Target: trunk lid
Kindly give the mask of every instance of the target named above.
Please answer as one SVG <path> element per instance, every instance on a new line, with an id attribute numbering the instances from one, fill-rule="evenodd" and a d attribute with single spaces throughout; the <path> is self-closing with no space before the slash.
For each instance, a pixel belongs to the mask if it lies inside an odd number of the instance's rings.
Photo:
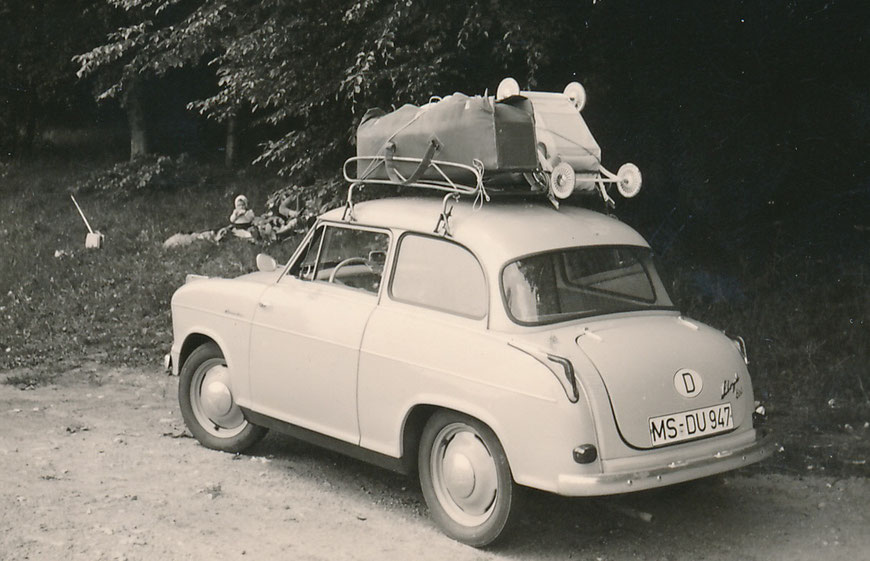
<path id="1" fill-rule="evenodd" d="M 687 320 L 676 315 L 653 313 L 633 313 L 574 323 L 568 326 L 533 334 L 536 346 L 580 364 L 586 363 L 583 354 L 592 362 L 605 386 L 619 433 L 629 446 L 644 449 L 653 447 L 650 419 L 730 403 L 733 420 L 733 429 L 737 429 L 746 418 L 753 398 L 747 369 L 742 357 L 733 342 L 721 332 L 694 320 Z M 577 376 L 583 384 L 583 377 L 596 374 L 578 369 Z"/>

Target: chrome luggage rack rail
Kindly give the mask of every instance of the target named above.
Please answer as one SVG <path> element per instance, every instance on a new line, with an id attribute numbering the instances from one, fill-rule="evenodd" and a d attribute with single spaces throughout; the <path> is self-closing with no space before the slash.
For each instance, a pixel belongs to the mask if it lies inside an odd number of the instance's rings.
<path id="1" fill-rule="evenodd" d="M 403 186 L 438 190 L 461 195 L 475 195 L 477 206 L 490 199 L 484 181 L 484 164 L 475 158 L 470 165 L 460 163 L 426 158 L 401 157 L 380 155 L 352 157 L 345 161 L 343 168 L 343 178 L 352 185 L 380 184 L 399 187 Z M 522 173 L 531 193 L 543 193 L 555 207 L 559 208 L 559 200 L 567 198 L 572 192 L 598 193 L 609 208 L 617 206 L 607 191 L 608 185 L 615 185 L 620 194 L 627 199 L 633 197 L 639 192 L 642 181 L 640 171 L 635 164 L 623 164 L 615 174 L 601 165 L 593 175 L 577 173 L 566 162 L 554 166 L 543 157 L 539 157 L 540 166 L 537 171 Z M 409 177 L 403 176 L 395 166 L 396 162 L 417 165 L 417 170 Z M 348 167 L 362 162 L 368 163 L 360 178 L 352 175 Z M 450 178 L 464 175 L 473 180 L 463 182 Z M 376 172 L 380 172 L 378 177 L 370 177 Z M 421 176 L 428 171 L 428 177 Z"/>
<path id="2" fill-rule="evenodd" d="M 455 162 L 430 159 L 437 148 L 437 142 L 433 141 L 431 149 L 424 158 L 400 157 L 389 154 L 373 156 L 359 156 L 348 158 L 342 168 L 344 178 L 349 184 L 344 219 L 354 220 L 353 209 L 353 192 L 355 188 L 370 185 L 422 188 L 446 192 L 441 222 L 436 231 L 443 226 L 446 234 L 449 220 L 448 200 L 457 201 L 462 194 L 475 196 L 474 207 L 479 208 L 491 199 L 484 184 L 484 164 L 475 158 L 471 165 Z M 606 190 L 608 185 L 615 185 L 622 196 L 631 198 L 639 192 L 642 180 L 640 170 L 633 164 L 628 163 L 621 166 L 616 175 L 600 165 L 595 175 L 577 174 L 566 161 L 554 166 L 539 154 L 540 168 L 535 171 L 522 174 L 532 193 L 544 194 L 557 210 L 561 201 L 577 190 L 588 193 L 598 192 L 608 209 L 614 209 L 615 203 Z M 396 162 L 411 166 L 416 165 L 415 171 L 406 178 L 396 167 Z M 359 177 L 351 174 L 352 166 L 359 169 L 362 164 L 367 164 Z M 451 176 L 468 177 L 472 181 L 456 181 Z M 371 177 L 377 171 L 379 177 Z"/>
<path id="3" fill-rule="evenodd" d="M 369 185 L 382 185 L 430 189 L 448 193 L 443 197 L 442 210 L 433 232 L 447 236 L 451 235 L 449 222 L 453 205 L 461 195 L 471 195 L 475 197 L 474 205 L 477 209 L 486 201 L 490 200 L 483 183 L 484 166 L 482 162 L 476 159 L 470 165 L 454 162 L 407 157 L 391 157 L 389 164 L 384 156 L 358 156 L 347 159 L 343 166 L 343 176 L 349 185 L 343 220 L 355 221 L 353 196 L 354 188 Z M 406 178 L 395 167 L 387 168 L 395 162 L 418 165 L 418 171 Z M 350 165 L 355 165 L 360 162 L 369 162 L 360 177 L 351 176 L 348 170 Z M 454 173 L 469 174 L 473 182 L 462 182 L 451 179 L 445 169 Z M 435 171 L 440 178 L 433 179 L 418 177 L 430 169 Z M 371 177 L 380 168 L 388 177 Z"/>
<path id="4" fill-rule="evenodd" d="M 387 172 L 387 159 L 383 156 L 356 156 L 346 160 L 343 166 L 343 175 L 345 180 L 352 184 L 373 184 L 433 189 L 463 195 L 476 195 L 485 194 L 483 180 L 484 166 L 479 160 L 474 160 L 472 165 L 439 160 L 430 160 L 427 167 L 422 158 L 392 156 L 391 161 L 409 164 L 423 165 L 426 171 L 433 170 L 439 177 L 434 179 L 405 177 L 395 168 L 392 173 L 396 175 L 398 179 L 392 179 L 388 173 L 387 178 L 371 176 L 379 170 L 382 174 Z M 349 164 L 368 163 L 360 178 L 349 174 Z M 451 179 L 449 175 L 468 174 L 474 179 L 470 182 L 461 182 Z"/>

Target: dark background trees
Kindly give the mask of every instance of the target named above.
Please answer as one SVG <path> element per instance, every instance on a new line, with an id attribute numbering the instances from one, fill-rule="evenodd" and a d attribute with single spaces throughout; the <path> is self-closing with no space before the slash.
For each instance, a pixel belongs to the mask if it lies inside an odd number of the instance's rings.
<path id="1" fill-rule="evenodd" d="M 30 157 L 38 133 L 48 127 L 59 124 L 90 124 L 97 118 L 88 88 L 78 82 L 75 75 L 76 66 L 71 59 L 72 55 L 104 39 L 106 31 L 113 23 L 110 17 L 111 11 L 105 3 L 88 0 L 44 0 L 37 2 L 17 2 L 10 0 L 1 0 L 0 5 L 0 154 L 5 159 Z"/>
<path id="2" fill-rule="evenodd" d="M 8 159 L 27 156 L 40 132 L 62 123 L 84 125 L 125 115 L 132 158 L 149 153 L 221 155 L 229 165 L 259 163 L 327 198 L 340 190 L 340 163 L 353 152 L 354 127 L 367 107 L 426 102 L 431 95 L 492 91 L 503 76 L 514 76 L 526 88 L 558 91 L 571 79 L 583 82 L 591 98 L 584 114 L 603 149 L 605 163 L 637 162 L 645 174 L 646 191 L 620 209 L 667 252 L 674 245 L 700 259 L 760 249 L 758 241 L 777 236 L 824 250 L 867 229 L 868 169 L 866 158 L 870 104 L 867 71 L 870 18 L 860 2 L 843 0 L 636 3 L 622 0 L 530 3 L 516 0 L 478 0 L 444 3 L 415 0 L 85 0 L 20 3 L 0 1 L 0 90 L 0 142 Z"/>
<path id="3" fill-rule="evenodd" d="M 671 2 L 654 9 L 604 2 L 590 25 L 595 44 L 594 75 L 604 80 L 599 107 L 597 94 L 588 114 L 603 145 L 625 158 L 636 158 L 656 192 L 646 198 L 659 214 L 674 208 L 679 222 L 704 243 L 706 255 L 722 255 L 714 248 L 732 245 L 731 239 L 740 239 L 744 250 L 758 249 L 758 242 L 782 228 L 781 235 L 794 237 L 803 247 L 821 245 L 826 252 L 838 240 L 830 234 L 867 226 L 868 184 L 867 145 L 870 114 L 870 84 L 866 71 L 870 18 L 857 2 L 748 2 L 734 0 L 712 3 Z"/>

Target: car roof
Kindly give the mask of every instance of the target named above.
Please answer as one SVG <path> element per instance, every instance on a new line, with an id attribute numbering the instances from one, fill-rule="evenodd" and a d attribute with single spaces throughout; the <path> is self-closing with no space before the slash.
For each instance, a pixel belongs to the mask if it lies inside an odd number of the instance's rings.
<path id="1" fill-rule="evenodd" d="M 518 257 L 556 248 L 596 245 L 627 245 L 649 247 L 643 237 L 634 230 L 617 219 L 591 210 L 562 204 L 558 210 L 548 200 L 500 200 L 494 199 L 476 207 L 472 200 L 460 200 L 454 205 L 449 222 L 451 239 L 467 247 L 482 258 L 502 263 Z M 444 204 L 441 198 L 427 197 L 396 197 L 356 203 L 353 208 L 354 224 L 433 234 Z M 345 208 L 338 208 L 321 215 L 322 220 L 342 221 Z"/>

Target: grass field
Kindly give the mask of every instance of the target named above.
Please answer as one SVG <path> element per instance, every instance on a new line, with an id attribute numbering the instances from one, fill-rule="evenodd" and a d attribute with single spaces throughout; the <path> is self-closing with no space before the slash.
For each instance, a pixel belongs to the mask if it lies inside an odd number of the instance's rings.
<path id="1" fill-rule="evenodd" d="M 49 160 L 21 165 L 0 164 L 0 372 L 6 372 L 4 381 L 23 388 L 50 382 L 54 375 L 89 357 L 109 364 L 159 365 L 171 342 L 169 300 L 188 272 L 231 277 L 254 269 L 254 257 L 264 246 L 232 238 L 219 244 L 201 241 L 185 247 L 164 249 L 162 243 L 174 233 L 204 230 L 226 224 L 235 194 L 245 193 L 259 213 L 268 194 L 284 183 L 263 172 L 227 172 L 218 167 L 187 163 L 183 172 L 150 177 L 124 192 L 93 190 L 95 178 L 106 178 L 109 164 Z M 870 387 L 867 277 L 870 273 L 865 251 L 830 252 L 810 258 L 793 253 L 755 263 L 743 262 L 728 277 L 740 290 L 723 287 L 720 277 L 704 275 L 703 267 L 671 254 L 666 265 L 675 282 L 677 300 L 686 314 L 747 339 L 756 395 L 766 406 L 781 449 L 763 469 L 800 471 L 820 470 L 839 475 L 870 475 Z M 106 236 L 102 250 L 84 250 L 85 228 L 68 194 L 83 184 L 92 187 L 76 196 L 94 227 Z M 290 248 L 268 248 L 278 258 L 287 258 Z"/>
<path id="2" fill-rule="evenodd" d="M 106 241 L 102 250 L 85 250 L 84 245 L 87 230 L 70 197 L 70 189 L 88 180 L 91 172 L 57 162 L 6 170 L 2 182 L 2 208 L 0 212 L 0 254 L 4 265 L 0 273 L 0 311 L 4 320 L 0 368 L 26 366 L 52 372 L 57 362 L 95 355 L 109 362 L 133 364 L 158 363 L 171 341 L 168 303 L 173 291 L 184 282 L 186 273 L 232 276 L 251 270 L 256 253 L 264 248 L 233 238 L 218 245 L 201 240 L 188 247 L 164 249 L 162 243 L 174 233 L 207 230 L 227 223 L 236 193 L 246 193 L 254 205 L 261 205 L 276 183 L 240 174 L 212 173 L 205 168 L 197 168 L 198 182 L 136 192 L 119 196 L 106 193 L 80 193 L 76 197 L 94 229 L 103 233 Z"/>

